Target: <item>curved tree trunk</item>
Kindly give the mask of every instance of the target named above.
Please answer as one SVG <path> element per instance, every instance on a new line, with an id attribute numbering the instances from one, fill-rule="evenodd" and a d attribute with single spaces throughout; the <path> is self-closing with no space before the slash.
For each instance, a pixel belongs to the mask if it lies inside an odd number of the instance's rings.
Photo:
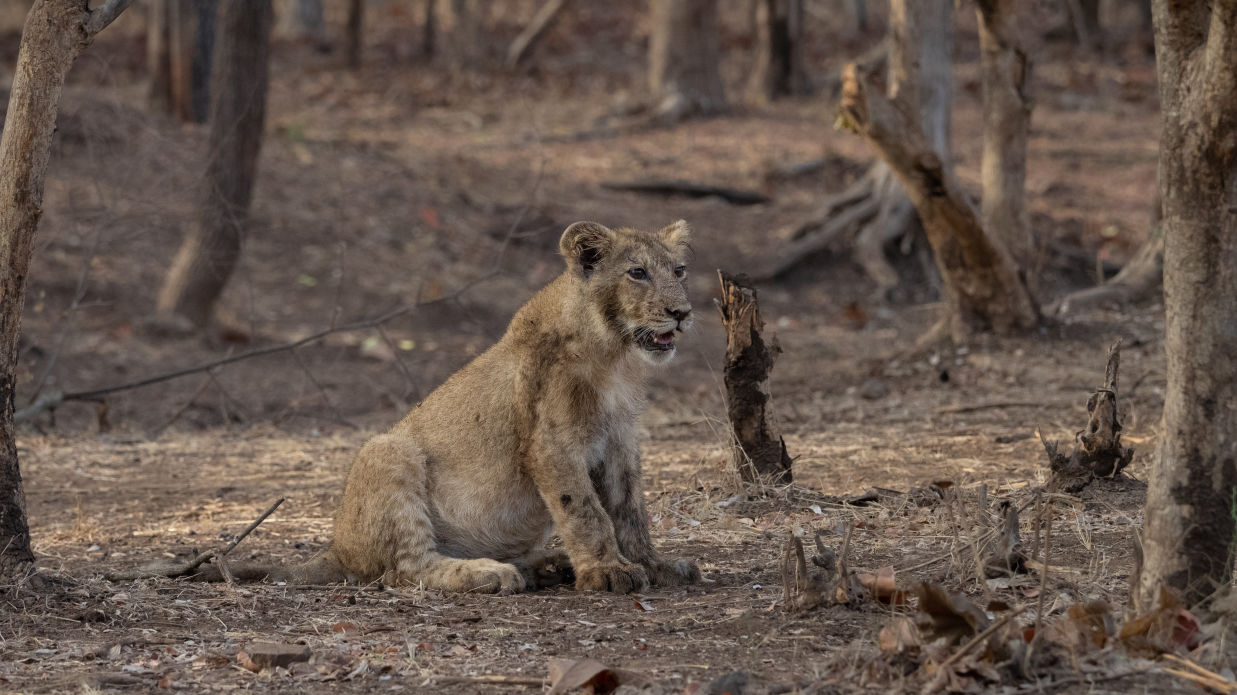
<path id="1" fill-rule="evenodd" d="M 692 115 L 711 114 L 726 110 L 726 98 L 719 70 L 720 50 L 717 28 L 717 0 L 651 0 L 651 32 L 649 48 L 649 85 L 658 118 L 672 121 Z"/>
<path id="2" fill-rule="evenodd" d="M 183 242 L 164 281 L 157 304 L 157 315 L 167 318 L 182 317 L 197 327 L 205 325 L 238 259 L 256 174 L 256 165 L 262 139 L 268 80 L 269 35 L 272 18 L 271 0 L 224 0 L 221 15 L 221 30 L 215 72 L 216 97 L 212 109 L 207 168 L 197 222 Z"/>
<path id="3" fill-rule="evenodd" d="M 153 0 L 148 4 L 147 27 L 147 58 L 151 79 L 149 91 L 150 102 L 157 109 L 186 122 L 204 123 L 208 118 L 210 105 L 210 75 L 218 6 L 217 0 Z"/>
<path id="4" fill-rule="evenodd" d="M 1152 469 L 1147 496 L 1143 562 L 1134 591 L 1136 606 L 1151 607 L 1162 586 L 1178 592 L 1191 606 L 1232 581 L 1237 540 L 1237 363 L 1232 350 L 1237 337 L 1237 166 L 1237 16 L 1237 3 L 1202 0 L 1156 0 L 1153 6 L 1157 68 L 1162 116 L 1160 167 L 1163 213 L 1167 378 L 1158 464 Z"/>
<path id="5" fill-rule="evenodd" d="M 108 0 L 91 12 L 81 0 L 37 0 L 29 12 L 23 31 L 3 132 L 0 136 L 0 576 L 8 576 L 34 559 L 31 550 L 13 423 L 15 380 L 21 317 L 35 236 L 42 209 L 44 182 L 61 91 L 66 77 L 75 60 L 97 34 L 128 6 L 131 0 Z"/>
<path id="6" fill-rule="evenodd" d="M 1006 248 L 984 231 L 977 212 L 955 179 L 951 168 L 945 166 L 918 127 L 917 111 L 900 99 L 887 99 L 851 66 L 844 77 L 841 115 L 859 133 L 865 137 L 898 176 L 918 212 L 941 274 L 948 303 L 951 334 L 957 342 L 976 332 L 1012 333 L 1034 327 L 1039 317 Z"/>
<path id="7" fill-rule="evenodd" d="M 1034 252 L 1025 199 L 1026 155 L 1031 106 L 1027 91 L 1030 85 L 1030 62 L 1019 40 L 1013 0 L 979 0 L 977 4 L 983 96 L 983 150 L 981 168 L 982 190 L 981 216 L 985 230 L 1003 242 L 1019 268 L 1028 269 Z"/>

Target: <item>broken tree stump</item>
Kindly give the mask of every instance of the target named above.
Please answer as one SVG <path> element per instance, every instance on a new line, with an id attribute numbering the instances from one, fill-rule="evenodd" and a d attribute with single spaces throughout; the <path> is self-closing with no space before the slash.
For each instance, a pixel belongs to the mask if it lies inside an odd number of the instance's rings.
<path id="1" fill-rule="evenodd" d="M 1059 452 L 1057 442 L 1049 442 L 1041 439 L 1047 453 L 1051 470 L 1050 487 L 1071 493 L 1081 490 L 1096 478 L 1114 478 L 1132 461 L 1133 447 L 1122 447 L 1120 439 L 1121 426 L 1117 407 L 1119 358 L 1121 343 L 1120 338 L 1109 347 L 1105 376 L 1105 386 L 1096 389 L 1087 401 L 1088 426 L 1076 434 L 1076 446 L 1068 456 Z"/>
<path id="2" fill-rule="evenodd" d="M 735 437 L 735 463 L 744 481 L 786 484 L 792 481 L 792 460 L 776 427 L 769 384 L 769 378 L 775 355 L 781 349 L 775 344 L 767 345 L 761 334 L 764 325 L 760 316 L 756 292 L 745 275 L 732 276 L 718 270 L 723 295 L 718 304 L 727 337 L 726 359 L 724 373 L 728 415 Z"/>

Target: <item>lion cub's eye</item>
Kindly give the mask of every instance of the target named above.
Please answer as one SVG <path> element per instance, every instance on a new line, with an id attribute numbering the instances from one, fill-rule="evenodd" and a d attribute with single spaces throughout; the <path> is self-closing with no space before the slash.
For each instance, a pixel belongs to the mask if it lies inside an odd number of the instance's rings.
<path id="1" fill-rule="evenodd" d="M 643 280 L 647 278 L 647 272 L 644 268 L 636 267 L 628 270 L 627 273 L 630 277 L 636 280 Z"/>
<path id="2" fill-rule="evenodd" d="M 686 266 L 681 265 L 674 268 L 674 273 L 675 277 L 681 279 L 685 277 L 687 271 Z"/>

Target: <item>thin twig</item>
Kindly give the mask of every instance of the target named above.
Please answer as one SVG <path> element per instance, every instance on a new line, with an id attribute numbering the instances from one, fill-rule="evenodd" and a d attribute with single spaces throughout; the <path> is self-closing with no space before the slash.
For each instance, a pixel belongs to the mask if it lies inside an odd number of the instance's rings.
<path id="1" fill-rule="evenodd" d="M 937 671 L 942 671 L 953 664 L 979 644 L 1025 611 L 1027 607 L 1023 607 L 1010 612 L 976 635 L 937 667 Z"/>
<path id="2" fill-rule="evenodd" d="M 543 688 L 547 680 L 542 678 L 515 676 L 492 674 L 494 675 L 462 676 L 430 676 L 428 680 L 438 685 L 471 684 L 487 684 Z"/>
<path id="3" fill-rule="evenodd" d="M 102 236 L 103 227 L 101 224 L 96 230 L 90 248 L 77 279 L 73 297 L 70 303 L 60 315 L 61 330 L 51 354 L 39 374 L 34 383 L 28 405 L 33 404 L 41 394 L 43 388 L 66 344 L 73 325 L 76 312 L 85 294 L 86 284 L 93 261 L 96 257 Z"/>

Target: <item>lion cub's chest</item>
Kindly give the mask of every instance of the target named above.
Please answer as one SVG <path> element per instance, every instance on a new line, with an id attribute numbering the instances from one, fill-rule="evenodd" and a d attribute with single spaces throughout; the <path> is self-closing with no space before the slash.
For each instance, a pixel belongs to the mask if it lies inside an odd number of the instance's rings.
<path id="1" fill-rule="evenodd" d="M 620 369 L 597 389 L 598 408 L 596 425 L 589 429 L 593 439 L 589 444 L 590 454 L 588 464 L 590 468 L 600 465 L 616 448 L 629 449 L 636 445 L 638 419 L 645 406 L 644 381 L 642 373 Z"/>

